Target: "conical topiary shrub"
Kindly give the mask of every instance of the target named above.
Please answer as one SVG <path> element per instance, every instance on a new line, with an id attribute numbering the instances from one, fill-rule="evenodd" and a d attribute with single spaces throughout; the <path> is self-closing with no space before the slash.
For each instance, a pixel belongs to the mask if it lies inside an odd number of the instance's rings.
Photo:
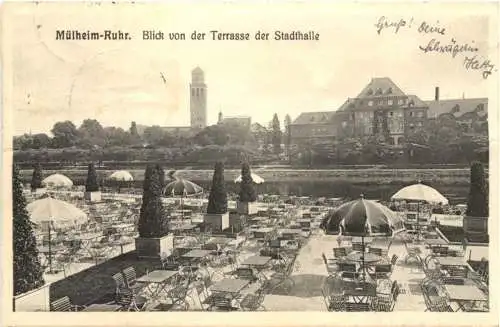
<path id="1" fill-rule="evenodd" d="M 43 276 L 43 272 L 38 255 L 35 236 L 33 229 L 33 225 L 26 209 L 26 200 L 23 194 L 19 173 L 15 165 L 13 169 L 12 183 L 13 225 L 13 261 L 14 295 L 21 294 L 37 288 L 44 284 Z"/>
<path id="2" fill-rule="evenodd" d="M 41 166 L 40 164 L 36 164 L 34 168 L 31 183 L 31 190 L 33 191 L 37 191 L 35 190 L 43 187 L 42 183 L 43 177 Z"/>
<path id="3" fill-rule="evenodd" d="M 90 163 L 88 166 L 88 172 L 85 187 L 86 192 L 95 192 L 99 191 L 99 186 L 97 174 L 94 163 Z"/>
<path id="4" fill-rule="evenodd" d="M 247 162 L 242 164 L 241 175 L 241 179 L 239 195 L 239 202 L 255 202 L 257 198 L 253 182 L 249 165 Z"/>
<path id="5" fill-rule="evenodd" d="M 227 213 L 227 196 L 224 179 L 224 167 L 222 162 L 216 162 L 215 166 L 211 189 L 210 192 L 208 201 L 207 212 L 209 214 L 222 214 Z"/>

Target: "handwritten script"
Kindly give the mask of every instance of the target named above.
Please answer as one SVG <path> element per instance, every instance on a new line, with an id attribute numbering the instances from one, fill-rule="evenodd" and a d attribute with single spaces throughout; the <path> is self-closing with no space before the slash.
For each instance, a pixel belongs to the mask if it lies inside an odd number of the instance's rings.
<path id="1" fill-rule="evenodd" d="M 414 30 L 421 35 L 428 35 L 432 37 L 427 44 L 419 45 L 418 49 L 426 54 L 431 54 L 448 55 L 453 59 L 459 57 L 463 57 L 463 67 L 468 71 L 475 71 L 480 73 L 484 79 L 488 78 L 496 69 L 494 64 L 488 59 L 483 58 L 479 55 L 480 50 L 473 40 L 469 42 L 460 42 L 454 37 L 443 40 L 442 37 L 447 36 L 448 30 L 438 21 L 433 22 L 425 21 L 415 23 L 414 18 L 406 18 L 390 19 L 382 15 L 375 24 L 376 34 L 381 35 L 383 32 L 397 34 L 403 33 L 404 30 Z"/>

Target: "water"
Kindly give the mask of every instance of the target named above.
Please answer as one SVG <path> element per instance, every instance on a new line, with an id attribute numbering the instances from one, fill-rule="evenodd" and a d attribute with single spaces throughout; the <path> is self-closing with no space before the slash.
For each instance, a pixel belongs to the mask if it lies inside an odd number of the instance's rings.
<path id="1" fill-rule="evenodd" d="M 379 184 L 354 184 L 346 182 L 323 182 L 319 181 L 309 182 L 290 182 L 268 182 L 255 186 L 258 194 L 273 194 L 303 196 L 322 197 L 358 198 L 362 193 L 366 199 L 378 199 L 388 201 L 392 195 L 402 188 L 409 185 L 406 183 L 397 183 L 381 185 Z M 466 203 L 469 187 L 465 185 L 447 185 L 433 184 L 431 185 L 446 197 L 447 197 L 451 204 Z M 227 191 L 237 193 L 240 185 L 233 182 L 227 182 L 226 187 Z M 209 193 L 211 182 L 207 181 L 192 181 L 204 188 L 205 192 Z"/>

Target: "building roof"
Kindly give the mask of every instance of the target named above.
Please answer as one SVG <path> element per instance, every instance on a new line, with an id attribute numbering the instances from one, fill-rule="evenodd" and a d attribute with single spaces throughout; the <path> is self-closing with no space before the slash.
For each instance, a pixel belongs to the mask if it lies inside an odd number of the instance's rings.
<path id="1" fill-rule="evenodd" d="M 449 113 L 457 117 L 461 116 L 467 113 L 477 112 L 478 116 L 483 116 L 487 115 L 488 109 L 488 98 L 470 98 L 468 99 L 452 99 L 428 101 L 426 102 L 429 106 L 428 117 L 433 118 L 439 117 L 440 115 Z"/>
<path id="2" fill-rule="evenodd" d="M 299 115 L 292 123 L 292 125 L 315 124 L 326 124 L 331 123 L 331 121 L 335 113 L 335 111 L 323 111 L 321 112 L 304 112 Z"/>
<path id="3" fill-rule="evenodd" d="M 388 77 L 381 77 L 377 78 L 372 78 L 371 80 L 359 94 L 356 98 L 367 98 L 371 97 L 374 98 L 384 96 L 405 96 L 404 92 Z"/>

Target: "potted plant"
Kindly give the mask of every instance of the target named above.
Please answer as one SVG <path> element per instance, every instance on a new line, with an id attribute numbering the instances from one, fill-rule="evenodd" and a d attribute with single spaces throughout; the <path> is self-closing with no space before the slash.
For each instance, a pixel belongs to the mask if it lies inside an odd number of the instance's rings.
<path id="1" fill-rule="evenodd" d="M 488 198 L 488 192 L 485 179 L 485 174 L 483 166 L 480 162 L 475 162 L 471 165 L 470 188 L 467 205 L 467 210 L 464 218 L 463 227 L 466 239 L 471 242 L 480 242 L 478 243 L 488 242 L 488 219 L 489 215 Z"/>
<path id="2" fill-rule="evenodd" d="M 227 196 L 224 179 L 224 167 L 222 162 L 217 162 L 215 166 L 211 189 L 210 191 L 207 209 L 207 212 L 204 217 L 204 223 L 211 226 L 213 232 L 219 232 L 229 227 L 229 215 L 227 207 Z"/>
<path id="3" fill-rule="evenodd" d="M 174 243 L 174 238 L 173 234 L 169 233 L 168 220 L 165 216 L 165 211 L 162 200 L 162 184 L 160 180 L 160 173 L 158 168 L 150 165 L 146 169 L 143 187 L 143 195 L 138 226 L 139 234 L 135 241 L 136 248 L 136 252 L 139 258 L 158 258 L 162 255 L 171 255 Z"/>
<path id="4" fill-rule="evenodd" d="M 245 215 L 252 215 L 257 214 L 258 210 L 257 206 L 255 206 L 255 202 L 257 198 L 251 173 L 249 165 L 247 162 L 243 162 L 241 170 L 241 179 L 240 188 L 237 205 L 238 213 Z"/>
<path id="5" fill-rule="evenodd" d="M 92 202 L 101 201 L 101 193 L 99 189 L 99 187 L 97 175 L 95 167 L 93 163 L 88 164 L 88 172 L 85 187 L 85 191 L 84 196 L 85 200 Z"/>

